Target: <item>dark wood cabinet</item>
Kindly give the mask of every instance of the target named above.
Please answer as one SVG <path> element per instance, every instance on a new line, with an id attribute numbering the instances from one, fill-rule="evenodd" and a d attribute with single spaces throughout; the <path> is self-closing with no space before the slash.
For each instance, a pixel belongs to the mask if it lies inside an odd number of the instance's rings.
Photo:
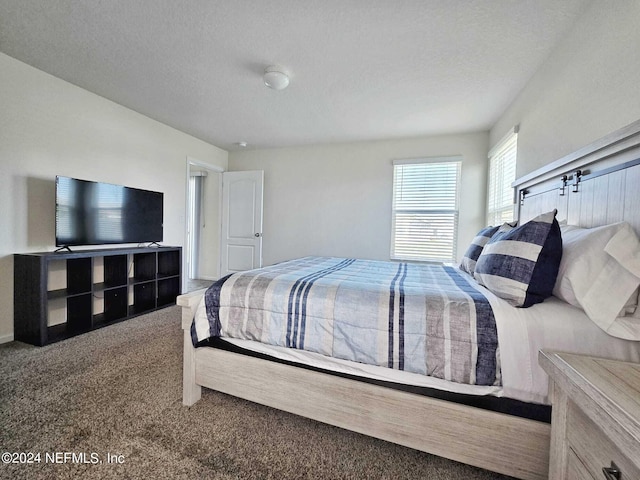
<path id="1" fill-rule="evenodd" d="M 174 304 L 177 296 L 181 293 L 181 264 L 182 252 L 181 247 L 142 247 L 138 248 L 122 248 L 69 252 L 14 254 L 14 340 L 41 346 Z"/>

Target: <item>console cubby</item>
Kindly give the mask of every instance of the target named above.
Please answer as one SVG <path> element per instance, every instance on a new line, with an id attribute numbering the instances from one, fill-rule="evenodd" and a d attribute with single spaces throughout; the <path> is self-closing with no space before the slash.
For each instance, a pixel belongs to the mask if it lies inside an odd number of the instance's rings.
<path id="1" fill-rule="evenodd" d="M 181 247 L 141 247 L 69 252 L 49 252 L 14 255 L 14 340 L 41 346 L 174 304 L 177 296 L 182 292 L 181 264 L 182 252 Z"/>
<path id="2" fill-rule="evenodd" d="M 157 283 L 157 287 L 158 291 L 157 296 L 157 303 L 159 307 L 169 305 L 175 303 L 175 298 L 179 294 L 181 286 L 180 283 L 180 276 L 174 276 L 174 277 L 159 279 Z"/>
<path id="3" fill-rule="evenodd" d="M 151 310 L 156 306 L 156 283 L 152 281 L 146 281 L 148 282 L 137 283 L 133 285 L 133 302 L 131 309 L 132 314 L 137 314 Z"/>
<path id="4" fill-rule="evenodd" d="M 91 330 L 92 326 L 92 301 L 93 297 L 91 292 L 83 294 L 71 296 L 67 298 L 67 327 L 70 332 L 82 332 Z"/>
<path id="5" fill-rule="evenodd" d="M 104 257 L 104 284 L 105 288 L 109 288 L 123 286 L 127 285 L 128 279 L 128 259 L 127 255 L 114 255 Z"/>
<path id="6" fill-rule="evenodd" d="M 93 275 L 92 260 L 91 258 L 73 258 L 67 260 L 66 270 L 67 272 L 67 295 L 75 295 L 85 293 L 91 293 L 92 289 L 92 279 Z"/>
<path id="7" fill-rule="evenodd" d="M 168 251 L 164 252 L 159 252 L 157 257 L 158 259 L 158 278 L 169 277 L 174 277 L 180 275 L 181 265 L 181 256 L 179 252 L 173 251 Z"/>
<path id="8" fill-rule="evenodd" d="M 104 311 L 103 313 L 105 322 L 111 322 L 126 318 L 128 315 L 128 297 L 127 286 L 105 290 L 104 295 Z"/>
<path id="9" fill-rule="evenodd" d="M 135 283 L 148 281 L 156 279 L 157 273 L 157 259 L 155 251 L 148 253 L 139 253 L 133 255 L 133 278 Z"/>

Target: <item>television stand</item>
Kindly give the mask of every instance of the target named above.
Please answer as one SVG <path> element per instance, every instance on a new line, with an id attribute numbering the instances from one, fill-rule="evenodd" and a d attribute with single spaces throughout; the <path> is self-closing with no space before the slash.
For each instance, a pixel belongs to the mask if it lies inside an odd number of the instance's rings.
<path id="1" fill-rule="evenodd" d="M 182 284 L 181 268 L 182 247 L 149 247 L 119 248 L 112 249 L 44 252 L 14 255 L 14 339 L 35 345 L 42 346 L 175 304 L 176 298 L 181 292 Z"/>

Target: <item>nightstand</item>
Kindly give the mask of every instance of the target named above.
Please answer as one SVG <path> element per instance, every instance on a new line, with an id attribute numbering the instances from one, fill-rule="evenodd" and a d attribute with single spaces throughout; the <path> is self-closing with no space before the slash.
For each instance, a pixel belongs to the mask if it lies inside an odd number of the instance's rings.
<path id="1" fill-rule="evenodd" d="M 539 362 L 550 378 L 550 397 L 552 404 L 552 420 L 549 480 L 576 480 L 580 479 L 609 480 L 625 480 L 640 479 L 640 364 L 630 363 L 572 354 L 540 351 Z"/>

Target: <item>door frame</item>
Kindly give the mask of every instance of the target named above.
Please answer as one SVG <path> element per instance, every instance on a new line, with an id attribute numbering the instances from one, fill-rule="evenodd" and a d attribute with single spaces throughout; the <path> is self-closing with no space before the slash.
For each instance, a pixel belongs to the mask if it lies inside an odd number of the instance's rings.
<path id="1" fill-rule="evenodd" d="M 222 173 L 226 171 L 224 168 L 204 162 L 187 155 L 186 160 L 185 195 L 185 214 L 184 237 L 184 243 L 182 265 L 182 292 L 186 292 L 189 276 L 189 270 L 188 266 L 190 261 L 189 222 L 190 214 L 190 203 L 189 199 L 190 179 L 192 167 L 203 169 L 219 174 L 219 180 L 220 186 L 219 190 L 218 213 L 218 219 L 221 220 L 222 208 Z M 220 254 L 217 268 L 220 273 Z"/>

